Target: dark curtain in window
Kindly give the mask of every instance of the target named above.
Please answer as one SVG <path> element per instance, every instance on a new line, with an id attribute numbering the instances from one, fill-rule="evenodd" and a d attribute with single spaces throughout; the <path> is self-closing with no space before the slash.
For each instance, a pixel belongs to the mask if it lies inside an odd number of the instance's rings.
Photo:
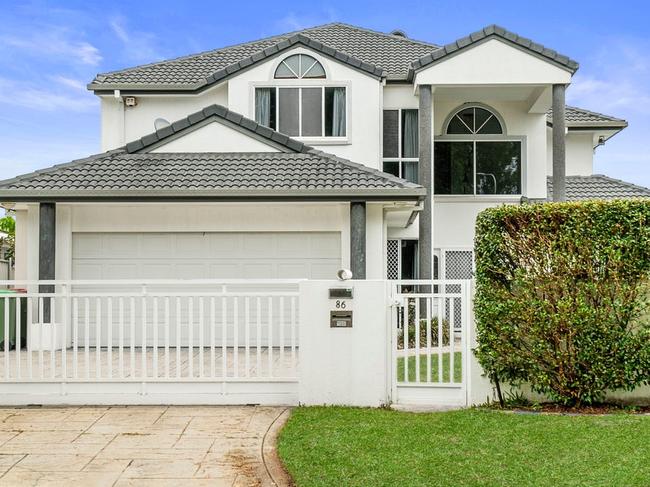
<path id="1" fill-rule="evenodd" d="M 439 194 L 474 194 L 473 165 L 473 142 L 434 142 L 434 193 Z"/>

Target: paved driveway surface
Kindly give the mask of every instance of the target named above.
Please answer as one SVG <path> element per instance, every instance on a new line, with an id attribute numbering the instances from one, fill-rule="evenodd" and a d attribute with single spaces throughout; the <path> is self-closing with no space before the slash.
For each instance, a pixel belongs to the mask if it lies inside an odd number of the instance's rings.
<path id="1" fill-rule="evenodd" d="M 288 414 L 286 408 L 250 406 L 240 407 L 127 407 L 0 408 L 0 486 L 42 485 L 113 486 L 250 486 L 283 485 L 273 461 L 273 442 L 265 439 L 268 430 L 273 434 Z M 272 480 L 269 470 L 278 483 Z"/>

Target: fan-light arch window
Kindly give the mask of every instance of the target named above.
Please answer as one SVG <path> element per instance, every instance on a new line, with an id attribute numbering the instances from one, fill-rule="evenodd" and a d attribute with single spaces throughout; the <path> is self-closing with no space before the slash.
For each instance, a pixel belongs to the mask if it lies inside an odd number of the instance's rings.
<path id="1" fill-rule="evenodd" d="M 304 54 L 295 54 L 283 59 L 276 69 L 274 78 L 279 79 L 302 79 L 325 78 L 325 71 L 321 63 L 311 56 Z"/>
<path id="2" fill-rule="evenodd" d="M 436 139 L 434 145 L 434 190 L 435 194 L 478 195 L 522 195 L 522 139 L 506 137 L 504 124 L 498 114 L 487 107 L 476 105 L 462 107 L 452 113 L 444 127 L 444 135 Z"/>
<path id="3" fill-rule="evenodd" d="M 346 87 L 324 82 L 320 87 L 317 80 L 326 78 L 326 73 L 322 64 L 313 57 L 306 54 L 293 54 L 281 60 L 274 73 L 274 86 L 255 88 L 255 121 L 260 124 L 292 137 L 313 138 L 343 138 L 347 137 L 348 108 Z M 300 84 L 300 80 L 304 80 L 306 84 Z"/>

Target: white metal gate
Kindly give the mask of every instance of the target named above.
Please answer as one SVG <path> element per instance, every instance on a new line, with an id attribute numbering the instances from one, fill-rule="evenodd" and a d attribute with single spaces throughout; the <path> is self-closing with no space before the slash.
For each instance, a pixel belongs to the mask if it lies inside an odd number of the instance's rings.
<path id="1" fill-rule="evenodd" d="M 27 288 L 22 293 L 0 295 L 2 329 L 0 340 L 0 404 L 161 404 L 235 404 L 240 403 L 297 404 L 299 348 L 298 280 L 203 280 L 103 281 L 4 281 L 0 285 Z"/>
<path id="2" fill-rule="evenodd" d="M 392 390 L 393 401 L 399 404 L 418 404 L 440 406 L 464 406 L 468 405 L 467 384 L 470 356 L 468 334 L 470 301 L 470 280 L 415 280 L 411 281 L 395 281 L 392 289 L 394 308 L 392 328 L 393 373 Z"/>

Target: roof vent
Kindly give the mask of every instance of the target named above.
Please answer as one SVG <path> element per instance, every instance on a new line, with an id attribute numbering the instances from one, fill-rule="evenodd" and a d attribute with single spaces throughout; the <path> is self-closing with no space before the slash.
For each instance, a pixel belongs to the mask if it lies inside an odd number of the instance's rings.
<path id="1" fill-rule="evenodd" d="M 156 131 L 160 130 L 170 125 L 171 125 L 170 122 L 163 118 L 156 118 L 154 121 L 154 127 Z"/>
<path id="2" fill-rule="evenodd" d="M 404 31 L 399 29 L 396 29 L 390 32 L 390 35 L 398 37 L 407 38 L 409 38 L 408 37 Z"/>

